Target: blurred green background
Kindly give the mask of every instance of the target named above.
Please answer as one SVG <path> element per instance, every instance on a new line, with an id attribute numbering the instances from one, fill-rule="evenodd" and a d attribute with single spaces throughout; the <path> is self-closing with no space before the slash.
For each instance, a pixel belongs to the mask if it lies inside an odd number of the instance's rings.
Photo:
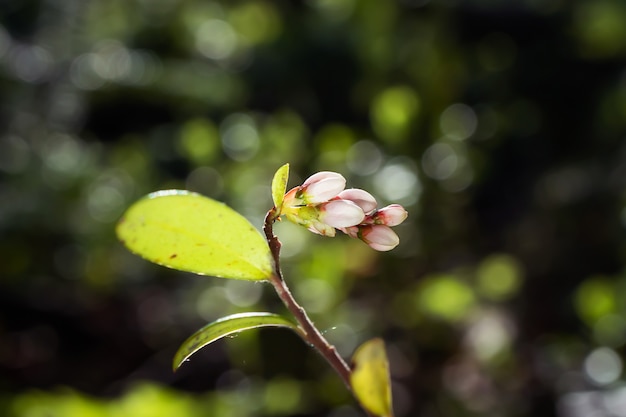
<path id="1" fill-rule="evenodd" d="M 383 203 L 403 203 L 411 216 L 398 230 L 402 244 L 390 253 L 375 253 L 362 243 L 343 236 L 327 239 L 282 222 L 276 230 L 284 245 L 283 268 L 295 294 L 344 357 L 372 336 L 384 337 L 390 356 L 396 416 L 495 416 L 626 417 L 626 388 L 623 365 L 626 336 L 626 210 L 626 3 L 620 0 L 236 0 L 0 0 L 0 415 L 11 417 L 319 416 L 352 417 L 363 415 L 327 364 L 290 332 L 281 329 L 248 332 L 205 348 L 174 375 L 169 366 L 179 344 L 204 323 L 236 311 L 285 311 L 270 287 L 170 271 L 130 255 L 116 240 L 113 227 L 126 206 L 157 188 L 188 188 L 227 203 L 259 226 L 271 203 L 269 186 L 273 172 L 286 161 L 292 163 L 291 187 L 319 169 L 342 172 L 351 187 L 366 188 Z"/>

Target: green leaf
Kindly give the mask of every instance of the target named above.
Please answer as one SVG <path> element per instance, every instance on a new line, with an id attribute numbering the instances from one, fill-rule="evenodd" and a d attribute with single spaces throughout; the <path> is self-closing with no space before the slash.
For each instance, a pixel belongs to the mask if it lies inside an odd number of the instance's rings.
<path id="1" fill-rule="evenodd" d="M 384 417 L 393 417 L 391 390 L 391 386 L 388 361 L 383 340 L 378 338 L 375 338 L 364 343 L 356 350 L 352 358 L 353 364 L 353 369 L 350 378 L 350 382 L 354 393 L 364 409 L 377 416 Z"/>
<path id="2" fill-rule="evenodd" d="M 277 211 L 276 216 L 280 215 L 280 213 L 287 184 L 289 175 L 289 164 L 287 163 L 282 166 L 278 169 L 274 175 L 272 182 L 272 195 L 273 201 Z"/>
<path id="3" fill-rule="evenodd" d="M 282 327 L 289 328 L 300 334 L 300 329 L 291 321 L 279 315 L 262 312 L 252 312 L 235 314 L 221 318 L 205 326 L 192 335 L 183 343 L 174 356 L 173 365 L 173 369 L 176 370 L 193 354 L 203 347 L 223 337 L 249 329 L 264 327 Z"/>
<path id="4" fill-rule="evenodd" d="M 263 236 L 242 216 L 224 204 L 192 192 L 177 190 L 166 190 L 153 193 L 138 201 L 129 208 L 118 223 L 116 231 L 119 238 L 129 250 L 155 263 L 174 269 L 218 277 L 249 280 L 267 280 L 273 273 L 273 263 L 269 248 Z"/>

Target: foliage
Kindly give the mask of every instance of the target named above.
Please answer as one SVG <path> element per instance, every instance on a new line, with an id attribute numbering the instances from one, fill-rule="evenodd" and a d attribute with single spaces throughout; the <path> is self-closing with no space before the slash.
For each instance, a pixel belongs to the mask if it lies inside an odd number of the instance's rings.
<path id="1" fill-rule="evenodd" d="M 263 238 L 247 220 L 223 204 L 197 194 L 179 190 L 165 190 L 153 193 L 136 203 L 124 214 L 117 227 L 118 236 L 128 248 L 155 263 L 179 270 L 220 277 L 251 280 L 267 280 L 272 273 L 273 268 L 269 250 Z"/>
<path id="2" fill-rule="evenodd" d="M 279 315 L 268 313 L 241 313 L 223 317 L 205 326 L 189 337 L 181 346 L 174 357 L 173 365 L 174 371 L 178 368 L 193 354 L 203 347 L 223 337 L 249 329 L 265 327 L 282 327 L 289 328 L 295 331 L 300 331 L 295 324 Z"/>

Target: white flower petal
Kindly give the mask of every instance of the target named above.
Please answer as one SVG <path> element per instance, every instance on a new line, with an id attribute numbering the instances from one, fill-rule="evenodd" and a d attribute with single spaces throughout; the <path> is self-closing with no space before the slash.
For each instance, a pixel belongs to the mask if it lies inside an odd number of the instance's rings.
<path id="1" fill-rule="evenodd" d="M 308 204 L 317 204 L 325 202 L 337 196 L 345 187 L 346 180 L 342 176 L 330 176 L 311 183 L 307 185 L 303 185 L 303 190 L 302 197 L 306 202 Z"/>
<path id="2" fill-rule="evenodd" d="M 363 210 L 358 206 L 350 201 L 342 200 L 334 200 L 322 205 L 319 218 L 323 222 L 335 228 L 341 228 L 355 226 L 361 223 L 365 217 Z"/>
<path id="3" fill-rule="evenodd" d="M 352 201 L 362 209 L 365 213 L 369 213 L 376 209 L 377 203 L 374 197 L 369 193 L 361 189 L 346 189 L 338 194 L 337 197 L 346 200 Z"/>
<path id="4" fill-rule="evenodd" d="M 309 177 L 303 182 L 302 186 L 305 187 L 313 183 L 328 179 L 332 179 L 341 178 L 345 183 L 345 178 L 341 174 L 334 172 L 326 171 L 322 171 L 314 174 Z"/>

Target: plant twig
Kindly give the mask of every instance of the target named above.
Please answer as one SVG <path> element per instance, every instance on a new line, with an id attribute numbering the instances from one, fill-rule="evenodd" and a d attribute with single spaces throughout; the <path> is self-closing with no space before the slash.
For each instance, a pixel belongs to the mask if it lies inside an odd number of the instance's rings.
<path id="1" fill-rule="evenodd" d="M 332 367 L 340 377 L 350 392 L 352 392 L 352 388 L 350 382 L 351 369 L 337 351 L 336 348 L 327 341 L 308 316 L 305 310 L 297 303 L 283 278 L 279 263 L 279 259 L 281 244 L 277 237 L 273 234 L 273 224 L 276 219 L 276 209 L 272 208 L 266 215 L 263 229 L 275 264 L 275 273 L 270 277 L 270 281 L 281 300 L 292 314 L 298 323 L 303 332 L 299 333 L 305 342 L 313 346 Z M 370 413 L 365 410 L 368 416 L 373 417 Z"/>

